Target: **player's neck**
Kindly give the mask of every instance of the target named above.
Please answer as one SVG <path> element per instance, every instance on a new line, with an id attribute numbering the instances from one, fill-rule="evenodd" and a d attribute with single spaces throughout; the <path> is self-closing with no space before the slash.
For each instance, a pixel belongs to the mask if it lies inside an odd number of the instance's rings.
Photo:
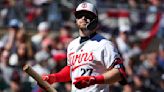
<path id="1" fill-rule="evenodd" d="M 79 33 L 80 37 L 87 37 L 88 35 L 88 31 L 83 29 L 84 30 L 80 29 L 79 28 Z"/>
<path id="2" fill-rule="evenodd" d="M 84 30 L 79 30 L 79 33 L 80 37 L 88 37 L 92 34 L 97 32 L 94 31 Z"/>
<path id="3" fill-rule="evenodd" d="M 97 33 L 98 32 L 95 32 L 91 34 L 88 36 L 83 37 L 85 36 L 82 37 L 81 35 L 80 41 L 80 45 L 81 43 L 93 38 Z"/>

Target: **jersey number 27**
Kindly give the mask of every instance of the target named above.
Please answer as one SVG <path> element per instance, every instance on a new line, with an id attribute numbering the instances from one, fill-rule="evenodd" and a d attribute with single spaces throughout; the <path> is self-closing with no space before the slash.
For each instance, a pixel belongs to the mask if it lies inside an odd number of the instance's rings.
<path id="1" fill-rule="evenodd" d="M 93 69 L 89 68 L 90 69 L 81 68 L 82 73 L 81 76 L 86 75 L 92 76 L 91 75 L 93 71 Z"/>

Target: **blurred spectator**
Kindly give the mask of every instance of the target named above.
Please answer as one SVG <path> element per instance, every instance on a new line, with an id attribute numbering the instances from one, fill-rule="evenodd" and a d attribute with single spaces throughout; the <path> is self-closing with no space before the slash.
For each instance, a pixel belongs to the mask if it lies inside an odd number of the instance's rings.
<path id="1" fill-rule="evenodd" d="M 70 41 L 73 39 L 72 34 L 72 30 L 70 26 L 66 25 L 62 27 L 61 27 L 59 31 L 59 34 L 60 40 L 63 44 L 65 49 L 66 49 Z"/>
<path id="2" fill-rule="evenodd" d="M 135 91 L 144 92 L 142 91 L 150 92 L 150 90 L 146 88 L 141 79 L 139 75 L 138 77 L 137 75 L 133 77 L 134 83 L 134 89 Z"/>
<path id="3" fill-rule="evenodd" d="M 160 78 L 161 75 L 164 71 L 159 65 L 157 61 L 157 52 L 155 51 L 151 51 L 153 52 L 150 52 L 146 54 L 146 58 L 144 62 L 143 60 L 142 63 L 137 70 L 137 75 L 138 73 L 141 77 L 144 85 L 148 90 L 149 88 L 149 91 L 154 91 L 158 89 L 155 89 L 159 86 L 158 83 L 159 79 L 157 78 Z"/>
<path id="4" fill-rule="evenodd" d="M 15 0 L 6 0 L 4 10 L 6 9 L 6 14 L 3 16 L 5 16 L 4 19 L 4 25 L 8 25 L 9 22 L 10 24 L 10 20 L 15 19 L 19 19 L 20 21 L 23 17 L 23 13 L 24 13 L 22 9 L 21 11 L 22 7 L 22 6 L 21 2 L 23 1 Z"/>
<path id="5" fill-rule="evenodd" d="M 65 52 L 61 51 L 56 51 L 56 53 L 54 53 L 53 57 L 54 61 L 56 61 L 58 63 L 64 62 L 66 60 L 66 56 L 67 57 Z"/>
<path id="6" fill-rule="evenodd" d="M 123 91 L 121 92 L 133 92 L 133 89 L 131 85 L 126 85 L 123 87 Z"/>
<path id="7" fill-rule="evenodd" d="M 40 51 L 44 51 L 50 55 L 50 57 L 52 57 L 49 61 L 48 59 L 49 66 L 48 64 L 49 68 L 50 69 L 54 69 L 51 71 L 56 71 L 55 66 L 57 65 L 55 64 L 59 62 L 57 61 L 62 61 L 66 59 L 66 53 L 64 49 L 64 45 L 62 43 L 59 38 L 59 35 L 55 33 L 52 33 L 44 39 L 41 44 L 42 47 Z"/>
<path id="8" fill-rule="evenodd" d="M 10 79 L 11 80 L 10 83 L 10 87 L 3 92 L 21 92 L 21 79 L 19 74 L 18 71 L 13 71 L 12 75 Z"/>
<path id="9" fill-rule="evenodd" d="M 49 8 L 48 9 L 48 19 L 47 19 L 50 24 L 50 28 L 56 31 L 57 30 L 59 29 L 62 24 L 63 20 L 61 12 L 61 7 L 60 9 L 59 5 L 57 1 L 52 1 L 50 4 Z"/>
<path id="10" fill-rule="evenodd" d="M 52 58 L 53 60 L 56 65 L 54 66 L 52 71 L 54 72 L 59 70 L 63 67 L 65 66 L 66 62 L 66 56 L 67 58 L 66 54 L 66 50 L 64 45 L 60 39 L 59 34 L 51 34 L 49 37 L 50 40 L 51 38 L 52 46 L 51 52 Z"/>
<path id="11" fill-rule="evenodd" d="M 56 33 L 53 32 L 47 37 L 50 41 L 51 39 L 52 45 L 52 52 L 53 50 L 53 49 L 57 50 L 61 49 L 58 47 L 58 43 L 62 43 L 60 42 L 59 33 L 54 32 Z M 63 45 L 61 48 L 62 49 L 63 49 Z"/>
<path id="12" fill-rule="evenodd" d="M 160 88 L 159 86 L 157 90 L 159 90 L 156 92 L 163 92 L 164 90 L 164 74 L 162 74 L 161 77 L 159 84 L 160 84 Z"/>
<path id="13" fill-rule="evenodd" d="M 16 36 L 18 32 L 23 25 L 22 24 L 19 20 L 15 19 L 11 19 L 13 20 L 10 20 L 8 27 L 8 33 L 3 36 L 1 40 L 2 41 L 5 48 L 5 49 L 10 50 L 12 51 L 10 52 L 14 52 L 16 47 L 16 43 L 15 42 Z"/>
<path id="14" fill-rule="evenodd" d="M 37 64 L 33 66 L 33 69 L 37 71 L 40 75 L 47 74 L 49 73 L 48 66 L 47 68 L 48 64 L 48 60 L 50 56 L 49 53 L 48 53 L 45 51 L 41 51 L 37 53 L 36 53 L 35 57 L 36 63 Z"/>
<path id="15" fill-rule="evenodd" d="M 10 52 L 7 50 L 3 50 L 1 55 L 0 62 L 0 70 L 2 71 L 3 75 L 3 77 L 6 83 L 9 84 L 10 80 L 10 78 L 12 75 L 13 69 L 9 66 L 9 62 Z"/>
<path id="16" fill-rule="evenodd" d="M 47 21 L 48 13 L 48 8 L 50 5 L 50 0 L 33 0 L 33 3 L 36 7 L 37 11 L 37 15 L 36 20 L 37 24 L 43 21 Z"/>
<path id="17" fill-rule="evenodd" d="M 70 9 L 73 8 L 73 2 L 70 0 L 61 0 L 61 4 L 65 6 Z M 82 1 L 83 1 L 84 0 L 82 0 Z"/>
<path id="18" fill-rule="evenodd" d="M 16 38 L 16 42 L 17 46 L 22 43 L 26 43 L 27 41 L 27 35 L 24 30 L 21 30 L 17 33 Z"/>
<path id="19" fill-rule="evenodd" d="M 164 30 L 163 32 L 164 28 L 164 14 L 163 14 L 161 19 L 160 22 L 158 34 L 157 33 L 158 38 L 163 39 L 164 37 Z"/>
<path id="20" fill-rule="evenodd" d="M 17 46 L 17 50 L 16 53 L 13 53 L 10 58 L 9 60 L 9 64 L 12 66 L 17 67 L 21 69 L 22 69 L 25 64 L 26 64 L 29 59 L 28 52 L 27 44 L 25 43 L 21 43 Z"/>
<path id="21" fill-rule="evenodd" d="M 35 19 L 38 17 L 39 13 L 38 15 L 39 11 L 34 5 L 32 1 L 34 0 L 24 0 L 24 3 L 23 3 L 26 8 L 25 9 L 25 17 L 24 22 L 25 20 L 25 25 L 27 25 L 26 28 L 31 28 L 31 26 L 33 26 L 38 23 L 35 22 Z"/>
<path id="22" fill-rule="evenodd" d="M 135 0 L 128 0 L 129 6 L 132 8 L 136 8 L 137 6 L 137 4 Z"/>
<path id="23" fill-rule="evenodd" d="M 50 57 L 50 54 L 47 52 L 42 50 L 42 51 L 37 52 L 35 55 L 35 60 L 36 62 L 32 67 L 34 70 L 35 71 L 40 75 L 42 75 L 50 73 L 48 61 Z M 29 78 L 30 81 L 33 85 L 32 92 L 41 92 L 38 90 L 41 90 L 38 85 L 37 85 L 32 77 Z"/>
<path id="24" fill-rule="evenodd" d="M 48 70 L 48 60 L 50 56 L 49 53 L 48 53 L 45 51 L 40 51 L 35 54 L 35 59 L 36 63 L 32 68 L 40 75 L 47 74 L 51 72 Z M 34 82 L 34 81 L 30 76 L 30 80 L 33 84 Z M 36 85 L 36 84 L 35 83 L 35 85 Z"/>
<path id="25" fill-rule="evenodd" d="M 49 34 L 49 30 L 50 31 L 48 22 L 41 22 L 38 26 L 37 30 L 38 30 L 37 34 L 35 34 L 35 35 L 31 37 L 32 44 L 34 52 L 36 52 L 40 50 L 41 48 L 41 43 L 44 38 Z"/>
<path id="26" fill-rule="evenodd" d="M 161 68 L 163 68 L 164 71 L 164 43 L 161 43 L 159 46 L 159 52 L 158 59 L 158 63 Z"/>
<path id="27" fill-rule="evenodd" d="M 72 11 L 74 7 L 72 6 L 77 4 L 73 3 L 75 2 L 71 0 L 60 0 L 60 7 L 61 11 L 60 9 L 61 13 L 61 14 L 63 21 L 69 21 L 71 16 L 71 12 L 68 11 Z M 79 2 L 79 1 L 78 0 L 78 2 Z"/>
<path id="28" fill-rule="evenodd" d="M 116 44 L 118 45 L 118 49 L 122 55 L 125 60 L 126 65 L 125 63 L 125 67 L 128 62 L 128 58 L 129 58 L 128 54 L 131 49 L 129 44 L 128 35 L 129 29 L 121 29 L 119 32 L 119 34 L 117 38 L 116 39 Z"/>
<path id="29" fill-rule="evenodd" d="M 51 39 L 48 37 L 47 37 L 44 39 L 43 40 L 41 44 L 41 50 L 48 52 L 46 53 L 51 53 L 52 47 L 53 42 L 52 39 Z"/>
<path id="30" fill-rule="evenodd" d="M 33 0 L 33 3 L 38 6 L 40 6 L 49 2 L 49 0 Z"/>
<path id="31" fill-rule="evenodd" d="M 65 82 L 65 87 L 67 92 L 71 92 L 71 87 L 72 89 L 71 84 L 70 82 L 66 83 Z"/>
<path id="32" fill-rule="evenodd" d="M 1 92 L 9 87 L 8 86 L 8 85 L 4 79 L 2 70 L 0 68 L 0 90 Z"/>

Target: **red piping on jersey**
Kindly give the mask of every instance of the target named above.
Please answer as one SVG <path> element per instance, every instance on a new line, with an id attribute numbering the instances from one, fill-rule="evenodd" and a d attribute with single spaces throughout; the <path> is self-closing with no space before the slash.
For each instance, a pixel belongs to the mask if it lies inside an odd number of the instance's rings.
<path id="1" fill-rule="evenodd" d="M 115 62 L 114 66 L 115 65 L 119 64 L 121 67 L 119 69 L 120 72 L 123 76 L 124 77 L 126 78 L 127 74 L 126 74 L 123 64 L 123 60 L 119 59 L 116 59 Z"/>
<path id="2" fill-rule="evenodd" d="M 125 79 L 127 76 L 127 75 L 124 69 L 123 68 L 119 68 L 120 73 L 122 74 Z"/>
<path id="3" fill-rule="evenodd" d="M 119 58 L 115 59 L 115 61 L 113 65 L 113 67 L 116 65 L 120 65 L 120 69 L 119 67 L 118 69 L 122 77 L 122 80 L 118 82 L 122 85 L 126 85 L 127 84 L 127 80 L 126 77 L 127 79 L 127 74 L 126 74 L 124 65 L 123 64 L 123 60 Z"/>
<path id="4" fill-rule="evenodd" d="M 114 68 L 115 65 L 120 65 L 122 67 L 118 68 L 118 69 L 122 76 L 125 78 L 127 77 L 127 75 L 125 71 L 124 65 L 123 64 L 123 60 L 119 58 L 116 58 L 114 62 L 109 69 L 109 70 L 113 68 Z"/>
<path id="5" fill-rule="evenodd" d="M 73 71 L 79 67 L 81 66 L 88 65 L 86 64 L 80 64 L 82 65 L 75 66 L 72 68 L 72 72 Z"/>

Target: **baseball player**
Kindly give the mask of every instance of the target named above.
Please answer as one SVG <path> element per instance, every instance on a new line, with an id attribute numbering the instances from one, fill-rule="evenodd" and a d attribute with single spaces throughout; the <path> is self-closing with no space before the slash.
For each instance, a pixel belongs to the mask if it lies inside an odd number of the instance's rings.
<path id="1" fill-rule="evenodd" d="M 74 14 L 75 14 L 77 27 L 79 28 L 79 34 L 80 36 L 72 41 L 69 45 L 67 49 L 67 63 L 68 65 L 63 68 L 60 72 L 52 74 L 42 76 L 42 79 L 50 83 L 51 84 L 55 82 L 65 82 L 72 81 L 72 92 L 109 92 L 109 84 L 112 84 L 119 81 L 120 83 L 125 84 L 126 82 L 126 74 L 124 69 L 122 60 L 116 49 L 112 43 L 96 32 L 96 30 L 98 22 L 98 14 L 96 9 L 94 5 L 90 3 L 86 2 L 82 2 L 84 3 L 79 4 Z"/>

